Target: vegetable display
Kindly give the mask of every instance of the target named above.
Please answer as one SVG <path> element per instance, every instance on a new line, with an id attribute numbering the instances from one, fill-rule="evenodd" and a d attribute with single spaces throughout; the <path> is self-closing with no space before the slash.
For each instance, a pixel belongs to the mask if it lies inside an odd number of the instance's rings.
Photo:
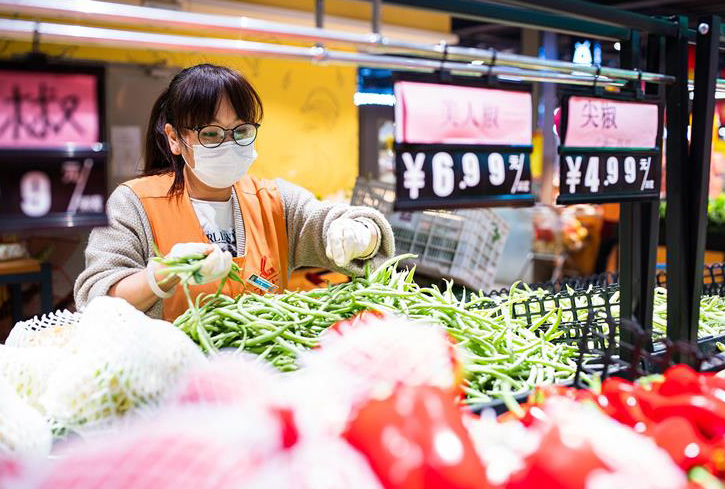
<path id="1" fill-rule="evenodd" d="M 687 365 L 674 365 L 662 375 L 641 379 L 635 383 L 615 377 L 605 380 L 597 392 L 561 386 L 538 387 L 529 397 L 527 402 L 499 418 L 502 422 L 518 420 L 528 427 L 535 422 L 536 410 L 545 404 L 550 398 L 561 397 L 599 409 L 613 419 L 652 439 L 658 446 L 667 452 L 673 461 L 695 481 L 699 481 L 703 487 L 722 488 L 725 477 L 725 401 L 722 394 L 725 390 L 725 378 L 711 373 L 697 373 Z"/>
<path id="2" fill-rule="evenodd" d="M 398 270 L 396 264 L 412 255 L 402 255 L 388 261 L 379 268 L 349 282 L 325 289 L 261 296 L 249 294 L 234 299 L 221 295 L 200 296 L 193 307 L 174 322 L 206 351 L 212 353 L 225 347 L 256 354 L 283 371 L 297 370 L 299 353 L 319 345 L 320 336 L 329 327 L 365 311 L 405 316 L 410 319 L 442 326 L 454 340 L 471 375 L 464 389 L 469 402 L 483 402 L 512 393 L 525 392 L 536 384 L 567 380 L 573 377 L 576 370 L 575 347 L 554 341 L 564 333 L 558 330 L 562 318 L 560 309 L 551 310 L 529 326 L 524 318 L 512 318 L 511 307 L 526 296 L 516 293 L 510 299 L 499 303 L 481 294 L 474 294 L 456 298 L 451 287 L 442 291 L 435 287 L 420 287 L 414 281 L 414 270 Z"/>
<path id="3" fill-rule="evenodd" d="M 708 217 L 708 227 L 719 228 L 725 227 L 725 193 L 721 193 L 714 198 L 709 198 L 708 203 L 707 211 Z M 666 215 L 666 201 L 661 199 L 659 209 L 660 218 L 664 219 Z"/>
<path id="4" fill-rule="evenodd" d="M 698 332 L 698 336 L 701 338 L 709 336 L 717 336 L 725 334 L 725 297 L 715 296 L 702 296 L 700 302 L 700 312 Z M 653 328 L 660 338 L 665 336 L 667 327 L 667 290 L 659 287 L 655 289 L 654 301 Z"/>
<path id="5" fill-rule="evenodd" d="M 0 345 L 0 377 L 10 385 L 28 407 L 48 421 L 55 435 L 64 436 L 70 432 L 79 434 L 112 426 L 121 419 L 137 415 L 144 410 L 160 404 L 183 371 L 189 366 L 203 364 L 207 361 L 200 349 L 185 335 L 168 322 L 152 319 L 120 298 L 97 297 L 87 305 L 78 323 L 68 326 L 65 334 L 58 336 L 54 331 L 48 337 L 43 330 L 36 332 L 25 331 L 27 341 L 21 343 L 22 336 L 15 335 L 17 346 Z M 4 432 L 8 424 L 0 421 L 0 449 L 4 437 L 12 437 L 12 433 Z M 36 341 L 31 340 L 32 333 L 38 336 Z"/>
<path id="6" fill-rule="evenodd" d="M 22 456 L 10 460 L 11 474 L 0 473 L 0 481 L 8 487 L 74 489 L 144 487 L 168 489 L 184 486 L 199 489 L 255 488 L 440 489 L 698 489 L 722 488 L 717 467 L 718 455 L 699 439 L 719 444 L 723 401 L 716 396 L 723 380 L 676 367 L 660 378 L 640 385 L 608 378 L 601 390 L 592 391 L 550 386 L 536 391 L 530 405 L 520 406 L 521 416 L 475 416 L 456 404 L 461 380 L 456 374 L 457 362 L 444 359 L 451 348 L 447 335 L 438 327 L 425 326 L 399 317 L 368 317 L 332 330 L 332 336 L 302 355 L 306 368 L 291 374 L 276 372 L 251 355 L 221 354 L 189 369 L 177 383 L 178 391 L 148 417 L 128 421 L 117 431 L 69 441 L 58 458 L 41 460 Z M 662 438 L 657 430 L 670 421 L 691 426 L 689 431 L 678 428 Z M 421 354 L 445 360 L 421 363 Z"/>

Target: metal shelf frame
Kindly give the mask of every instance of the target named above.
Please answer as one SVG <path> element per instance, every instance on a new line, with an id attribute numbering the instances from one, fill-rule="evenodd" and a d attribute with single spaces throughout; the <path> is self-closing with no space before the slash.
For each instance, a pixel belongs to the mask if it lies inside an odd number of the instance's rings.
<path id="1" fill-rule="evenodd" d="M 622 42 L 620 68 L 601 67 L 443 44 L 420 44 L 391 39 L 380 34 L 380 12 L 382 0 L 373 0 L 372 33 L 361 35 L 323 29 L 324 0 L 316 0 L 315 27 L 300 27 L 241 17 L 201 14 L 89 0 L 0 0 L 0 11 L 8 16 L 20 15 L 38 20 L 0 19 L 0 36 L 15 38 L 45 38 L 163 49 L 209 51 L 293 58 L 431 72 L 441 70 L 472 75 L 494 75 L 508 79 L 587 85 L 615 85 L 636 99 L 640 93 L 664 95 L 667 105 L 667 193 L 666 238 L 668 254 L 668 335 L 671 340 L 696 340 L 702 284 L 700 273 L 704 259 L 706 211 L 715 91 L 725 89 L 725 81 L 717 79 L 717 57 L 725 42 L 725 28 L 716 15 L 697 19 L 697 30 L 689 29 L 688 17 L 655 18 L 581 0 L 386 0 L 386 3 L 447 12 L 464 17 L 503 24 Z M 632 318 L 651 331 L 658 231 L 658 202 L 621 204 L 620 241 L 620 271 L 622 318 Z M 177 35 L 58 24 L 57 18 L 79 22 L 102 22 L 113 26 L 170 28 L 195 34 L 200 32 L 238 37 L 234 39 Z M 305 47 L 238 40 L 240 36 L 264 35 L 311 44 Z M 696 67 L 694 81 L 687 83 L 689 43 L 696 43 Z M 688 145 L 689 86 L 694 88 L 691 141 Z M 354 46 L 358 52 L 332 50 L 322 44 Z"/>

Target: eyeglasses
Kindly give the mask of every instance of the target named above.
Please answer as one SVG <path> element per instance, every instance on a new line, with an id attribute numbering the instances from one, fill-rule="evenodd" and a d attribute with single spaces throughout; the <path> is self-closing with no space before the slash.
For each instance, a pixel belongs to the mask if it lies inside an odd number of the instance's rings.
<path id="1" fill-rule="evenodd" d="M 196 132 L 199 143 L 206 148 L 216 148 L 226 141 L 227 133 L 231 133 L 233 142 L 241 146 L 247 146 L 253 143 L 257 136 L 257 131 L 260 124 L 256 123 L 243 123 L 231 129 L 226 129 L 220 126 L 214 125 L 208 125 L 194 128 L 190 127 L 185 128 Z"/>

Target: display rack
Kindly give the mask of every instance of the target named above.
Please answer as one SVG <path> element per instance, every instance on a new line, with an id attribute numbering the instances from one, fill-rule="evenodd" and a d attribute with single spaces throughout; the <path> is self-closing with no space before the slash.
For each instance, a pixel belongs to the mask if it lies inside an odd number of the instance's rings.
<path id="1" fill-rule="evenodd" d="M 707 196 L 718 59 L 720 44 L 725 41 L 719 16 L 697 18 L 697 29 L 690 29 L 687 17 L 656 18 L 579 0 L 508 0 L 494 3 L 476 0 L 392 0 L 388 3 L 445 11 L 466 17 L 522 27 L 622 41 L 620 68 L 601 67 L 434 43 L 427 45 L 394 40 L 380 34 L 380 2 L 373 2 L 372 34 L 366 35 L 331 31 L 322 28 L 324 2 L 316 2 L 316 28 L 306 28 L 240 17 L 200 14 L 88 0 L 81 2 L 59 2 L 52 0 L 0 0 L 0 11 L 35 20 L 0 19 L 0 36 L 13 39 L 102 44 L 150 49 L 198 51 L 305 59 L 310 61 L 384 67 L 408 71 L 436 72 L 440 71 L 499 78 L 506 81 L 527 81 L 589 86 L 593 94 L 607 86 L 618 87 L 622 95 L 632 101 L 659 96 L 666 100 L 667 162 L 666 188 L 668 197 L 666 232 L 668 271 L 668 339 L 696 341 L 702 282 Z M 658 233 L 658 204 L 657 200 L 621 203 L 620 240 L 620 268 L 621 318 L 638 321 L 651 336 L 651 328 Z M 302 46 L 195 36 L 198 32 L 239 36 L 264 34 L 314 45 Z M 688 83 L 688 44 L 696 44 L 696 56 L 691 141 L 688 145 L 689 102 Z M 57 23 L 58 18 L 134 28 L 134 31 Z M 191 35 L 171 35 L 139 30 L 150 27 L 172 28 Z M 321 43 L 353 45 L 359 52 L 332 50 Z M 630 330 L 621 331 L 623 343 L 631 342 Z M 693 358 L 683 354 L 679 361 Z"/>

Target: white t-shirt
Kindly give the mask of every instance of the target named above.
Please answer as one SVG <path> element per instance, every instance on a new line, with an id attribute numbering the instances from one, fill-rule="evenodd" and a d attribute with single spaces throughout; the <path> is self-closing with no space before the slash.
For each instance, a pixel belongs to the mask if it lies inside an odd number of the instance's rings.
<path id="1" fill-rule="evenodd" d="M 221 202 L 200 200 L 191 198 L 192 205 L 196 213 L 205 234 L 211 243 L 218 244 L 223 251 L 229 251 L 233 256 L 237 256 L 237 251 L 232 197 L 227 201 Z"/>

